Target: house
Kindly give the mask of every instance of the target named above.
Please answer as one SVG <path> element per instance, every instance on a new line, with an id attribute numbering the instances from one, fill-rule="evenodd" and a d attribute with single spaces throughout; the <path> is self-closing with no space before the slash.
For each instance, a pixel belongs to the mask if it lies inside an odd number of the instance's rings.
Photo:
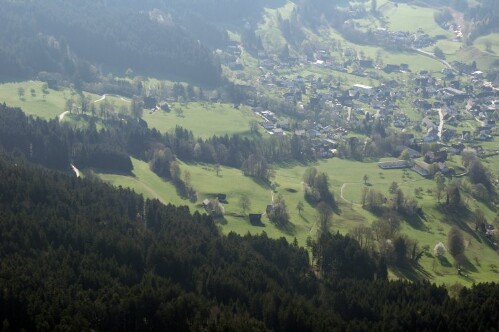
<path id="1" fill-rule="evenodd" d="M 282 128 L 276 128 L 272 129 L 271 133 L 275 135 L 282 136 L 284 135 L 284 132 Z"/>
<path id="2" fill-rule="evenodd" d="M 353 87 L 353 91 L 356 92 L 365 94 L 370 95 L 373 93 L 373 87 L 361 84 L 355 84 Z"/>
<path id="3" fill-rule="evenodd" d="M 281 128 L 285 130 L 289 130 L 289 121 L 287 120 L 279 120 L 276 124 L 278 128 Z"/>
<path id="4" fill-rule="evenodd" d="M 461 136 L 461 140 L 466 141 L 467 141 L 471 140 L 472 136 L 471 135 L 471 131 L 465 131 L 467 130 L 463 131 L 462 130 Z"/>
<path id="5" fill-rule="evenodd" d="M 411 162 L 404 160 L 396 160 L 398 161 L 380 162 L 378 163 L 378 167 L 385 170 L 394 169 L 402 169 L 411 167 Z"/>
<path id="6" fill-rule="evenodd" d="M 417 161 L 419 162 L 415 162 L 412 169 L 417 173 L 424 177 L 426 177 L 430 176 L 430 165 L 425 162 L 421 161 Z"/>
<path id="7" fill-rule="evenodd" d="M 256 226 L 263 226 L 262 219 L 261 221 L 262 215 L 263 214 L 251 214 L 250 212 L 249 216 L 249 220 L 251 225 Z"/>
<path id="8" fill-rule="evenodd" d="M 359 60 L 359 63 L 360 67 L 365 68 L 371 68 L 375 67 L 373 65 L 373 60 Z"/>
<path id="9" fill-rule="evenodd" d="M 145 109 L 151 109 L 156 107 L 157 103 L 157 99 L 153 97 L 148 96 L 143 98 L 143 103 Z"/>
<path id="10" fill-rule="evenodd" d="M 222 193 L 218 193 L 217 196 L 218 201 L 221 202 L 225 202 L 226 204 L 227 200 L 226 202 L 227 195 Z"/>
<path id="11" fill-rule="evenodd" d="M 446 161 L 448 156 L 448 155 L 447 151 L 442 150 L 437 152 L 429 151 L 425 154 L 424 161 L 429 164 L 436 163 L 441 163 Z"/>
<path id="12" fill-rule="evenodd" d="M 436 164 L 440 172 L 444 175 L 446 175 L 451 174 L 451 170 L 442 162 L 441 162 L 436 163 Z"/>
<path id="13" fill-rule="evenodd" d="M 410 158 L 412 159 L 421 157 L 421 154 L 417 151 L 413 149 L 403 145 L 402 145 L 395 147 L 395 153 L 398 157 L 404 150 L 408 151 L 409 155 Z"/>
<path id="14" fill-rule="evenodd" d="M 434 142 L 438 140 L 438 129 L 435 127 L 431 127 L 433 128 L 429 128 L 427 134 L 423 136 L 423 140 L 425 143 Z"/>
<path id="15" fill-rule="evenodd" d="M 387 73 L 399 72 L 400 70 L 400 66 L 398 65 L 391 64 L 387 64 L 383 70 Z"/>
<path id="16" fill-rule="evenodd" d="M 400 66 L 400 70 L 405 71 L 410 71 L 409 66 L 409 64 L 402 63 Z"/>
<path id="17" fill-rule="evenodd" d="M 273 129 L 274 129 L 274 123 L 273 123 L 269 121 L 265 122 L 264 122 L 261 124 L 263 128 L 269 131 Z"/>
<path id="18" fill-rule="evenodd" d="M 159 103 L 159 107 L 164 111 L 169 112 L 171 111 L 171 108 L 168 102 L 164 101 L 163 101 Z"/>
<path id="19" fill-rule="evenodd" d="M 436 129 L 439 127 L 428 117 L 424 117 L 422 121 L 422 125 L 426 127 L 430 130 L 431 129 Z"/>

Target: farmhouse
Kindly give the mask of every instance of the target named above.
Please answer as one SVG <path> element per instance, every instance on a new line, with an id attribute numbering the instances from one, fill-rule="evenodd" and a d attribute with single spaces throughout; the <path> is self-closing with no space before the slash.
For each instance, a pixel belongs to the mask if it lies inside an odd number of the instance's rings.
<path id="1" fill-rule="evenodd" d="M 399 169 L 410 168 L 412 164 L 411 163 L 410 161 L 402 160 L 396 160 L 398 161 L 380 162 L 378 163 L 378 167 L 380 167 L 382 169 L 388 170 L 391 169 Z"/>
<path id="2" fill-rule="evenodd" d="M 250 212 L 249 216 L 249 220 L 251 224 L 251 225 L 256 226 L 262 226 L 263 224 L 261 220 L 262 216 L 262 214 L 251 214 Z"/>
<path id="3" fill-rule="evenodd" d="M 218 193 L 217 196 L 218 201 L 221 202 L 227 202 L 226 199 L 227 199 L 227 195 L 222 193 Z"/>
<path id="4" fill-rule="evenodd" d="M 360 84 L 356 84 L 353 86 L 353 90 L 360 93 L 370 95 L 373 93 L 373 87 L 365 85 Z"/>
<path id="5" fill-rule="evenodd" d="M 416 161 L 418 162 L 415 162 L 412 169 L 417 173 L 424 177 L 428 177 L 430 174 L 430 165 L 425 162 L 421 161 Z"/>

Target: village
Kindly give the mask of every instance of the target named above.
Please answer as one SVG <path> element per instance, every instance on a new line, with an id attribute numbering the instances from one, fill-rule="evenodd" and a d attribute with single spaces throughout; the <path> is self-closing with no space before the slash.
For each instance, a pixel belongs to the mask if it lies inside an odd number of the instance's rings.
<path id="1" fill-rule="evenodd" d="M 408 64 L 385 64 L 382 68 L 375 60 L 359 56 L 355 50 L 347 48 L 343 52 L 342 62 L 325 50 L 316 51 L 313 56 L 305 55 L 294 57 L 258 52 L 258 59 L 261 75 L 254 84 L 257 88 L 277 95 L 292 108 L 301 120 L 257 106 L 252 109 L 261 119 L 260 124 L 269 135 L 295 135 L 308 138 L 316 158 L 332 158 L 342 153 L 338 150 L 345 142 L 355 140 L 366 145 L 370 138 L 359 128 L 371 125 L 376 121 L 382 123 L 389 132 L 403 134 L 408 145 L 398 146 L 390 155 L 398 159 L 402 156 L 412 162 L 401 162 L 398 166 L 409 167 L 426 178 L 438 170 L 444 174 L 451 174 L 453 170 L 444 165 L 448 155 L 460 154 L 465 147 L 472 149 L 481 157 L 499 153 L 483 147 L 483 143 L 493 141 L 498 134 L 496 123 L 499 113 L 499 82 L 488 81 L 485 73 L 465 64 L 457 62 L 451 67 L 446 66 L 438 73 L 422 70 L 413 73 Z M 407 43 L 412 47 L 422 47 L 431 42 L 421 30 L 417 34 L 395 33 L 380 29 L 375 34 Z M 240 58 L 242 46 L 234 42 L 226 51 L 230 55 L 228 66 L 236 72 L 242 71 L 244 67 Z M 364 83 L 345 84 L 343 80 L 335 78 L 335 71 L 368 79 L 372 86 Z M 320 69 L 325 75 L 314 74 L 300 75 L 306 69 Z M 436 151 L 421 151 L 424 144 L 437 146 Z M 251 107 L 253 101 L 247 101 Z M 407 41 L 398 40 L 405 37 Z"/>

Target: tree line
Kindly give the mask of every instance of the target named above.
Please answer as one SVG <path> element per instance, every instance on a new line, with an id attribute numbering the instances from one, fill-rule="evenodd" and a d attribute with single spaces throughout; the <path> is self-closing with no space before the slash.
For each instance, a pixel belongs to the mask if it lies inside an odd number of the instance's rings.
<path id="1" fill-rule="evenodd" d="M 6 150 L 30 161 L 47 167 L 61 170 L 68 169 L 71 162 L 82 168 L 89 167 L 130 172 L 132 167 L 130 156 L 149 162 L 153 171 L 162 177 L 171 178 L 171 163 L 177 158 L 189 162 L 200 162 L 223 165 L 240 169 L 247 175 L 268 180 L 271 174 L 269 163 L 297 160 L 304 162 L 311 159 L 307 139 L 296 136 L 289 136 L 251 139 L 237 135 L 214 136 L 208 139 L 195 138 L 192 132 L 177 126 L 171 133 L 161 133 L 154 129 L 150 129 L 144 121 L 137 117 L 131 117 L 124 115 L 107 119 L 105 128 L 98 130 L 94 121 L 89 121 L 88 128 L 76 129 L 55 119 L 48 121 L 27 116 L 20 110 L 0 104 L 0 143 Z"/>

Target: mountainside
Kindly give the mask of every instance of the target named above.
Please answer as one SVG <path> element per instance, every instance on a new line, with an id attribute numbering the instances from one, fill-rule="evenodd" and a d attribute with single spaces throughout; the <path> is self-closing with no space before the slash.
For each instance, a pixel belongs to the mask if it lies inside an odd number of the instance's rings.
<path id="1" fill-rule="evenodd" d="M 185 28 L 168 14 L 159 10 L 134 8 L 126 5 L 103 1 L 91 2 L 71 2 L 55 0 L 41 2 L 21 1 L 17 2 L 1 1 L 0 19 L 2 23 L 2 33 L 0 33 L 0 75 L 14 78 L 33 77 L 42 71 L 61 73 L 74 81 L 92 81 L 97 79 L 101 69 L 123 75 L 129 68 L 137 74 L 161 76 L 192 81 L 203 84 L 216 85 L 220 79 L 220 67 L 209 49 L 203 45 Z M 219 31 L 219 40 L 224 40 L 224 35 Z"/>
<path id="2" fill-rule="evenodd" d="M 386 282 L 379 274 L 376 282 L 370 268 L 372 263 L 354 240 L 338 235 L 327 235 L 329 239 L 322 244 L 331 257 L 323 263 L 330 265 L 335 272 L 318 279 L 310 267 L 306 250 L 284 240 L 269 240 L 265 234 L 258 236 L 220 235 L 211 218 L 197 214 L 191 215 L 185 207 L 164 206 L 157 201 L 147 201 L 129 190 L 117 189 L 92 180 L 82 180 L 14 161 L 2 155 L 0 163 L 0 288 L 0 317 L 4 329 L 39 331 L 65 330 L 146 331 L 168 330 L 183 331 L 344 331 L 348 329 L 358 331 L 399 330 L 466 331 L 474 330 L 491 331 L 499 324 L 497 311 L 499 288 L 496 284 L 484 284 L 460 291 L 459 300 L 450 299 L 445 288 L 424 283 Z"/>

